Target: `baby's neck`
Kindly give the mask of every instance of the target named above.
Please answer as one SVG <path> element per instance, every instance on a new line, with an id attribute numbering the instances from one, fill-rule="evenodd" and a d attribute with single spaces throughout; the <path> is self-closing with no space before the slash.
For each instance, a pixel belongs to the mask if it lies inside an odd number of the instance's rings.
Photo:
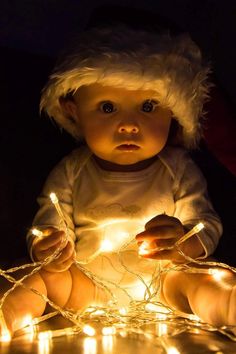
<path id="1" fill-rule="evenodd" d="M 98 165 L 103 169 L 108 171 L 127 172 L 133 172 L 142 170 L 148 167 L 154 162 L 157 160 L 158 156 L 156 155 L 148 159 L 140 161 L 134 164 L 128 165 L 124 165 L 113 163 L 109 161 L 104 160 L 94 155 L 93 156 L 93 157 Z"/>

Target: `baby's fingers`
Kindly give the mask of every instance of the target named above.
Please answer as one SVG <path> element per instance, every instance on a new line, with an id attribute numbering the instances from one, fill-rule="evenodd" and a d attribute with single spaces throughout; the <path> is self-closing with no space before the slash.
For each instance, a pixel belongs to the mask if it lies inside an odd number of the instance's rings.
<path id="1" fill-rule="evenodd" d="M 65 237 L 65 235 L 64 231 L 57 231 L 47 236 L 42 236 L 42 237 L 37 243 L 37 247 L 38 251 L 45 251 L 51 248 L 57 248 L 62 242 Z"/>
<path id="2" fill-rule="evenodd" d="M 181 237 L 183 234 L 183 230 L 182 226 L 176 225 L 174 226 L 167 225 L 163 226 L 158 226 L 151 228 L 148 229 L 136 235 L 136 239 L 138 242 L 147 241 L 151 242 L 157 240 L 159 244 L 159 240 L 163 239 L 167 240 L 168 239 L 175 239 Z"/>
<path id="3" fill-rule="evenodd" d="M 68 242 L 65 247 L 62 251 L 59 257 L 57 258 L 56 263 L 59 264 L 66 262 L 68 260 L 73 257 L 75 253 L 74 251 L 74 247 L 73 243 L 69 242 Z"/>
<path id="4" fill-rule="evenodd" d="M 176 217 L 169 216 L 165 214 L 161 214 L 154 217 L 146 223 L 145 228 L 146 230 L 152 228 L 156 227 L 157 226 L 182 226 L 182 225 L 179 219 L 175 218 Z"/>

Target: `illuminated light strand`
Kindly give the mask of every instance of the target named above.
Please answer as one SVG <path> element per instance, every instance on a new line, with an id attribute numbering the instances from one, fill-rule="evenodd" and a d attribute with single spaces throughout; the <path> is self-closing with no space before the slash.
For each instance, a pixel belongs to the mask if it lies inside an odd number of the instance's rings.
<path id="1" fill-rule="evenodd" d="M 140 321 L 140 315 L 143 313 L 139 310 L 140 311 L 137 311 L 137 307 L 136 310 L 135 309 L 136 314 L 139 314 L 139 323 Z M 144 316 L 144 322 L 147 323 L 147 314 L 145 311 Z M 212 330 L 212 328 L 208 326 L 204 325 L 206 326 L 202 329 Z M 105 307 L 103 310 L 104 313 L 105 311 L 111 314 L 111 309 L 107 309 L 109 310 L 108 312 L 106 309 Z M 134 312 L 133 314 L 132 312 L 131 319 L 137 318 L 136 317 L 136 316 Z M 63 334 L 63 332 L 62 330 L 61 335 L 65 335 L 66 335 L 66 332 Z M 138 304 L 137 302 L 136 304 L 134 303 L 132 304 L 137 306 Z M 137 327 L 137 323 L 135 323 L 135 328 Z M 174 316 L 172 314 L 172 319 L 174 319 Z M 221 333 L 225 334 L 224 330 L 223 333 L 221 330 Z M 119 320 L 119 315 L 117 320 L 118 322 Z M 99 322 L 101 320 L 100 316 L 99 318 Z M 130 324 L 132 328 L 132 321 Z M 133 332 L 134 330 L 134 329 L 130 331 Z M 177 320 L 177 316 L 175 319 L 176 320 Z M 93 307 L 93 311 L 94 313 L 94 309 Z M 168 320 L 166 323 L 168 324 Z M 231 339 L 234 338 L 233 336 Z M 86 312 L 89 313 L 89 311 Z M 192 325 L 194 324 L 192 323 L 191 323 Z M 149 320 L 150 322 L 150 317 Z M 140 334 L 140 329 L 139 332 Z M 82 315 L 81 317 L 83 317 Z M 158 319 L 158 316 L 157 317 Z M 87 319 L 88 321 L 88 318 Z M 152 321 L 153 323 L 153 320 Z"/>
<path id="2" fill-rule="evenodd" d="M 76 326 L 74 327 L 68 327 L 63 329 L 43 331 L 39 333 L 38 334 L 37 338 L 40 340 L 49 339 L 57 337 L 65 336 L 69 336 L 77 334 L 81 332 L 81 328 Z"/>
<path id="3" fill-rule="evenodd" d="M 204 224 L 201 222 L 196 225 L 189 231 L 179 239 L 176 243 L 176 245 L 178 245 L 185 241 L 194 235 L 199 232 L 204 228 Z"/>
<path id="4" fill-rule="evenodd" d="M 146 241 L 142 242 L 142 243 L 139 248 L 139 255 L 147 255 L 154 252 L 159 252 L 165 250 L 170 250 L 178 246 L 194 235 L 200 231 L 204 228 L 204 224 L 201 222 L 196 225 L 189 231 L 180 238 L 174 245 L 166 247 L 162 247 L 150 248 L 149 246 L 149 242 Z"/>
<path id="5" fill-rule="evenodd" d="M 82 332 L 87 335 L 95 335 L 95 329 L 90 326 L 92 329 L 88 332 L 88 322 L 98 322 L 105 326 L 102 328 L 111 328 L 112 336 L 116 333 L 122 335 L 125 333 L 137 333 L 146 336 L 150 336 L 151 334 L 142 329 L 142 326 L 149 324 L 160 324 L 164 326 L 160 331 L 159 336 L 154 333 L 152 334 L 153 338 L 165 335 L 168 330 L 168 326 L 174 323 L 181 326 L 174 331 L 174 334 L 188 331 L 193 328 L 210 331 L 218 331 L 236 342 L 236 336 L 228 332 L 233 326 L 225 326 L 217 328 L 202 322 L 197 318 L 193 316 L 188 318 L 159 302 L 150 301 L 153 296 L 150 288 L 152 283 L 146 286 L 150 289 L 151 297 L 142 301 L 136 301 L 132 300 L 127 308 L 123 309 L 117 309 L 115 301 L 110 302 L 109 306 L 105 307 L 94 306 L 91 308 L 87 308 L 84 312 L 76 313 L 70 310 L 61 308 L 48 299 L 45 295 L 40 293 L 34 289 L 26 286 L 23 282 L 26 278 L 38 271 L 44 266 L 54 260 L 60 253 L 60 247 L 52 255 L 43 261 L 27 264 L 4 271 L 0 269 L 0 274 L 14 284 L 13 289 L 17 286 L 22 286 L 34 292 L 40 296 L 56 310 L 54 314 L 59 314 L 72 322 L 75 326 L 70 329 L 66 329 L 53 331 L 49 331 L 51 338 L 54 336 L 59 336 Z M 181 271 L 190 271 L 196 273 L 202 273 L 206 272 L 213 276 L 216 274 L 216 268 L 220 268 L 228 269 L 236 273 L 236 269 L 220 262 L 205 262 L 193 259 L 184 255 L 177 245 L 177 249 L 181 255 L 185 257 L 186 261 L 200 265 L 209 266 L 214 268 L 206 269 L 193 267 L 188 264 L 177 265 L 173 265 L 168 269 L 159 267 L 159 274 L 154 275 L 154 279 L 160 278 L 162 273 L 165 273 L 174 269 Z M 29 267 L 34 267 L 37 266 L 31 273 L 18 280 L 10 276 L 9 273 Z M 47 315 L 32 320 L 32 323 L 35 324 L 47 319 Z M 95 278 L 96 283 L 101 285 L 106 289 L 102 279 Z M 147 305 L 157 307 L 157 311 L 148 311 Z M 6 297 L 6 292 L 1 301 L 0 310 Z M 77 266 L 81 267 L 80 262 L 75 262 Z M 164 309 L 164 313 L 158 310 L 158 308 Z M 65 221 L 63 214 L 59 217 Z M 191 237 L 188 232 L 185 236 Z M 111 292 L 108 287 L 106 291 Z M 130 270 L 125 266 L 128 272 Z M 54 204 L 58 205 L 58 201 Z"/>
<path id="6" fill-rule="evenodd" d="M 59 201 L 56 194 L 53 191 L 51 194 L 50 192 L 50 197 L 51 201 L 53 204 L 58 214 L 61 219 L 61 220 L 64 224 L 66 228 L 67 226 L 67 221 L 65 217 L 59 204 Z"/>

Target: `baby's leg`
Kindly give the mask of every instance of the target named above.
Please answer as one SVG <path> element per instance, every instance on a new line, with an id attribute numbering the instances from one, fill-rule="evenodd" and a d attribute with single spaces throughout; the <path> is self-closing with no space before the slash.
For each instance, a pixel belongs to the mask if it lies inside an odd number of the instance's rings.
<path id="1" fill-rule="evenodd" d="M 72 266 L 68 271 L 53 273 L 43 270 L 31 276 L 24 281 L 25 285 L 33 288 L 41 294 L 46 295 L 48 298 L 61 307 L 73 308 L 77 310 L 90 303 L 93 299 L 95 287 L 91 280 L 84 275 L 81 271 L 74 266 Z M 45 310 L 46 304 L 45 300 L 40 296 L 29 290 L 19 285 L 5 300 L 2 308 L 4 316 L 8 329 L 13 332 L 22 327 L 26 316 L 30 316 L 34 318 L 42 315 Z M 12 285 L 2 278 L 0 282 L 1 294 L 1 298 Z M 19 280 L 25 273 L 21 272 L 17 277 Z M 0 321 L 0 334 L 2 331 L 2 325 Z"/>
<path id="2" fill-rule="evenodd" d="M 21 286 L 17 286 L 5 299 L 3 303 L 2 309 L 5 321 L 9 331 L 11 332 L 15 331 L 23 326 L 24 320 L 29 316 L 33 318 L 40 316 L 44 312 L 45 306 L 45 301 L 39 296 L 28 289 Z M 36 275 L 31 276 L 24 281 L 25 285 L 33 288 L 45 295 L 47 294 L 46 286 L 45 286 L 44 282 L 39 273 L 35 274 Z M 4 295 L 13 285 L 13 283 L 9 283 L 6 279 L 0 278 L 0 296 L 1 300 Z M 13 275 L 17 280 L 24 276 L 27 272 L 22 272 Z M 0 320 L 0 333 L 2 333 L 2 323 Z"/>
<path id="3" fill-rule="evenodd" d="M 171 271 L 166 274 L 163 279 L 163 286 L 162 291 L 163 301 L 167 303 L 170 306 L 182 312 L 189 313 L 193 313 L 202 319 L 202 320 L 215 326 L 230 325 L 236 325 L 236 275 L 232 272 L 227 270 L 223 270 L 221 280 L 209 274 L 200 274 L 188 273 L 181 271 Z"/>
<path id="4" fill-rule="evenodd" d="M 58 305 L 62 307 L 78 310 L 90 304 L 94 301 L 95 286 L 93 282 L 81 271 L 73 264 L 67 272 L 56 273 L 52 273 L 45 271 L 41 271 L 41 274 L 47 289 L 48 297 Z M 54 285 L 57 284 L 57 286 Z"/>

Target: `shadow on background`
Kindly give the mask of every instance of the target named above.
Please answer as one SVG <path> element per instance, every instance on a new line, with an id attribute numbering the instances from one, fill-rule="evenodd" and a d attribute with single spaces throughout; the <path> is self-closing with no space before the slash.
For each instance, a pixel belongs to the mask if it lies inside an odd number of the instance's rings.
<path id="1" fill-rule="evenodd" d="M 19 51 L 1 48 L 1 57 L 3 61 L 1 77 L 1 119 L 0 142 L 1 146 L 0 175 L 0 199 L 1 204 L 0 213 L 1 235 L 0 261 L 1 265 L 8 264 L 13 260 L 23 256 L 27 253 L 25 239 L 25 235 L 30 226 L 37 207 L 36 199 L 47 176 L 52 167 L 65 155 L 76 146 L 75 141 L 64 132 L 63 133 L 47 118 L 39 115 L 39 104 L 40 92 L 46 81 L 49 73 L 54 63 L 54 59 Z"/>

